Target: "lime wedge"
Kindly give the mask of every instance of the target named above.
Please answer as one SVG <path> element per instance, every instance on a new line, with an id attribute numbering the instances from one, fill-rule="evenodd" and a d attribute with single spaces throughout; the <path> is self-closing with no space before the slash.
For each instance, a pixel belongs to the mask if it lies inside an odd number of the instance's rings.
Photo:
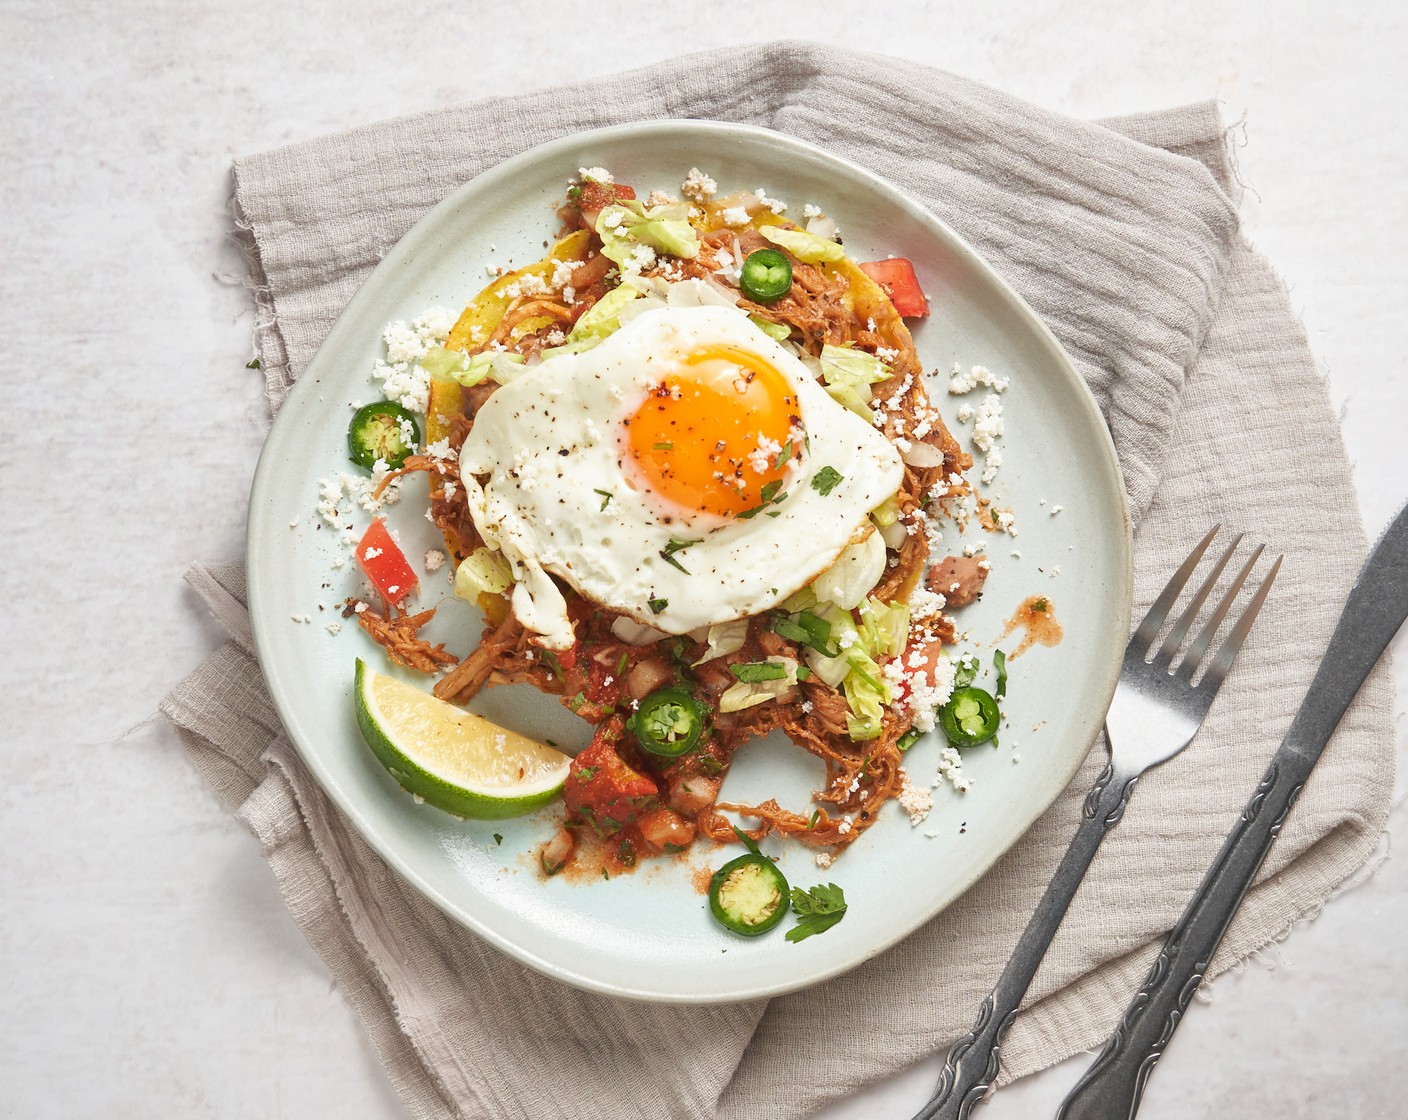
<path id="1" fill-rule="evenodd" d="M 355 692 L 356 717 L 365 741 L 388 771 L 407 791 L 456 816 L 493 819 L 520 815 L 551 800 L 561 792 L 571 760 L 567 755 L 461 709 L 412 686 L 372 670 L 359 658 L 356 663 Z"/>

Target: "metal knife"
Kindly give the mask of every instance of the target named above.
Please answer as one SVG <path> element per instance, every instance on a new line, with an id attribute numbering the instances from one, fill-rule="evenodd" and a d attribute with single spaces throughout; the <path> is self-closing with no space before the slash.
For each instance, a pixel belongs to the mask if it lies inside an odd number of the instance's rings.
<path id="1" fill-rule="evenodd" d="M 1281 745 L 1236 826 L 1099 1057 L 1062 1103 L 1056 1120 L 1133 1120 L 1150 1076 L 1207 969 L 1208 964 L 1326 744 L 1365 679 L 1408 616 L 1408 508 L 1401 508 L 1373 548 L 1359 575 L 1307 695 Z"/>

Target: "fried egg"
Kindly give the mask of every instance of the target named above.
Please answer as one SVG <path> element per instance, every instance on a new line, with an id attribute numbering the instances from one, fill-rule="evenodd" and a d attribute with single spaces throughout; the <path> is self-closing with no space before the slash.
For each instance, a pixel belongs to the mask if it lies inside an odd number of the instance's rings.
<path id="1" fill-rule="evenodd" d="M 547 648 L 564 649 L 574 641 L 563 595 L 550 573 L 589 600 L 667 634 L 681 634 L 767 610 L 829 568 L 843 550 L 875 530 L 867 514 L 901 486 L 901 457 L 885 436 L 833 400 L 797 356 L 764 334 L 736 307 L 664 307 L 642 312 L 589 351 L 555 354 L 495 390 L 479 410 L 461 453 L 460 468 L 472 518 L 486 543 L 501 550 L 514 570 L 513 611 Z"/>

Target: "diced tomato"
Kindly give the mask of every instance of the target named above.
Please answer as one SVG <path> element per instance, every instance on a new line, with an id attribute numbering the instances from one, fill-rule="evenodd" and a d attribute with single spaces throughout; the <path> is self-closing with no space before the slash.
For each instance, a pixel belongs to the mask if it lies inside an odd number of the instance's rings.
<path id="1" fill-rule="evenodd" d="M 944 645 L 941 640 L 918 631 L 911 631 L 907 644 L 900 656 L 900 663 L 906 670 L 901 674 L 895 691 L 894 704 L 903 705 L 908 699 L 912 690 L 911 678 L 916 677 L 926 682 L 934 681 Z"/>
<path id="2" fill-rule="evenodd" d="M 591 744 L 575 757 L 564 786 L 564 800 L 570 815 L 584 820 L 604 836 L 609 836 L 632 824 L 644 813 L 656 807 L 658 802 L 658 787 L 653 779 L 635 770 L 620 757 L 614 746 L 624 735 L 624 720 L 616 715 L 600 725 Z"/>
<path id="3" fill-rule="evenodd" d="M 859 267 L 887 292 L 900 315 L 904 317 L 923 317 L 929 314 L 928 302 L 920 286 L 912 262 L 905 258 L 893 257 L 879 261 L 860 263 Z"/>
<path id="4" fill-rule="evenodd" d="M 376 588 L 391 604 L 398 605 L 417 586 L 418 578 L 381 518 L 375 518 L 356 547 L 355 553 L 360 566 Z"/>

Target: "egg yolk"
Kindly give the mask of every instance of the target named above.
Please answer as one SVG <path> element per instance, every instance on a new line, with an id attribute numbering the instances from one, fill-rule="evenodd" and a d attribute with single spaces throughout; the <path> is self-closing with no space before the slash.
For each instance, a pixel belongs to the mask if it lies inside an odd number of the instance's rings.
<path id="1" fill-rule="evenodd" d="M 779 496 L 786 463 L 801 451 L 793 445 L 794 433 L 801 430 L 798 400 L 785 376 L 759 356 L 735 348 L 722 346 L 703 349 L 684 358 L 679 371 L 664 378 L 626 423 L 629 453 L 646 485 L 660 497 L 686 509 L 728 517 L 754 510 Z"/>

